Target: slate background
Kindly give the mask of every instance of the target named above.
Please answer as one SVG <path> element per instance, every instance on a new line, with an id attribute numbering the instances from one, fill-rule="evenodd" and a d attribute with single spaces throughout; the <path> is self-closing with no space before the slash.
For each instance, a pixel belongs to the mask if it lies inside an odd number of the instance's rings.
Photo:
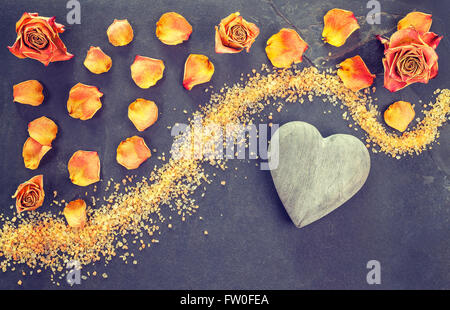
<path id="1" fill-rule="evenodd" d="M 435 88 L 448 88 L 450 56 L 448 34 L 450 9 L 447 1 L 402 1 L 380 0 L 383 13 L 381 25 L 363 25 L 340 50 L 321 43 L 322 18 L 327 10 L 336 7 L 352 10 L 362 20 L 367 13 L 366 1 L 346 0 L 314 1 L 285 0 L 173 1 L 134 0 L 130 1 L 81 1 L 81 25 L 69 25 L 62 37 L 70 52 L 76 55 L 73 60 L 44 66 L 37 61 L 16 59 L 6 48 L 15 41 L 14 24 L 25 11 L 38 12 L 43 16 L 56 16 L 56 21 L 66 24 L 66 1 L 18 1 L 4 3 L 0 12 L 1 105 L 0 138 L 0 190 L 1 212 L 10 216 L 15 212 L 9 208 L 14 202 L 10 197 L 20 183 L 39 173 L 44 173 L 48 198 L 43 210 L 51 210 L 48 205 L 53 189 L 59 192 L 58 199 L 72 200 L 87 191 L 70 183 L 66 167 L 68 159 L 77 149 L 98 150 L 102 164 L 102 178 L 119 180 L 127 171 L 115 162 L 115 150 L 121 140 L 137 133 L 127 116 L 127 105 L 139 97 L 155 100 L 160 109 L 160 117 L 157 123 L 141 135 L 158 152 L 135 172 L 139 176 L 148 175 L 161 153 L 169 151 L 172 140 L 167 126 L 186 121 L 187 117 L 182 111 L 194 112 L 198 105 L 208 103 L 209 93 L 203 92 L 208 83 L 188 92 L 181 86 L 184 61 L 189 53 L 202 53 L 209 56 L 217 69 L 211 83 L 216 88 L 239 81 L 241 71 L 246 74 L 268 62 L 264 49 L 267 39 L 283 27 L 295 27 L 310 45 L 306 55 L 320 66 L 330 51 L 332 59 L 323 66 L 331 67 L 345 58 L 360 54 L 377 77 L 376 82 L 380 111 L 396 100 L 408 100 L 420 107 L 418 100 L 428 103 Z M 163 227 L 159 244 L 136 255 L 139 265 L 124 264 L 115 258 L 106 269 L 101 264 L 85 269 L 108 273 L 109 279 L 91 278 L 75 288 L 94 289 L 331 289 L 450 289 L 450 283 L 450 166 L 449 153 L 450 129 L 448 125 L 441 130 L 440 145 L 435 144 L 432 151 L 397 161 L 383 154 L 371 154 L 372 168 L 366 184 L 350 201 L 324 218 L 300 230 L 292 225 L 276 193 L 269 172 L 259 170 L 254 161 L 233 161 L 224 173 L 208 167 L 218 178 L 208 187 L 205 198 L 199 199 L 200 211 L 185 222 L 175 219 L 172 230 Z M 382 47 L 373 38 L 373 34 L 391 31 L 402 16 L 414 9 L 434 14 L 432 31 L 445 36 L 438 49 L 440 70 L 438 77 L 427 85 L 414 85 L 392 95 L 382 87 Z M 221 55 L 214 52 L 214 25 L 233 11 L 240 11 L 243 16 L 260 27 L 261 33 L 249 54 Z M 336 133 L 350 133 L 362 138 L 364 133 L 350 129 L 340 115 L 344 112 L 316 99 L 314 103 L 289 105 L 279 114 L 275 112 L 273 122 L 281 124 L 294 120 L 306 121 L 314 125 L 326 136 Z M 24 169 L 21 153 L 27 134 L 27 122 L 44 115 L 56 121 L 60 129 L 53 150 L 44 157 L 38 171 Z M 78 82 L 95 85 L 104 93 L 103 107 L 92 120 L 84 122 L 71 118 L 65 110 L 69 89 Z M 194 31 L 189 41 L 179 46 L 165 46 L 154 35 L 156 21 L 166 11 L 178 11 L 193 25 Z M 140 90 L 131 79 L 129 68 L 136 54 L 163 59 L 166 65 L 165 77 L 149 90 Z M 28 79 L 36 79 L 44 83 L 46 96 L 43 106 L 34 107 L 12 103 L 12 85 Z M 114 47 L 107 42 L 106 29 L 114 18 L 129 18 L 135 32 L 135 39 L 128 47 Z M 90 45 L 99 46 L 114 59 L 111 71 L 96 77 L 81 64 Z M 382 268 L 382 285 L 369 287 L 366 282 L 366 263 L 373 259 L 380 260 Z M 47 272 L 24 279 L 23 287 L 31 289 L 54 289 Z M 17 272 L 0 273 L 0 289 L 17 289 L 17 280 L 24 278 Z M 209 236 L 203 236 L 203 230 L 208 230 Z M 226 188 L 219 184 L 226 179 Z"/>

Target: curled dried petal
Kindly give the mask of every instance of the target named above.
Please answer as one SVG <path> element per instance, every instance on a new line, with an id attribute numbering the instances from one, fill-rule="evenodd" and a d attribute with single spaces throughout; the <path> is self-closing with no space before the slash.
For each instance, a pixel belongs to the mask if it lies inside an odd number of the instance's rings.
<path id="1" fill-rule="evenodd" d="M 345 86 L 355 92 L 368 87 L 372 85 L 375 75 L 371 73 L 362 59 L 359 55 L 349 58 L 345 60 L 339 64 L 340 68 L 338 69 L 337 73 L 343 82 Z"/>
<path id="2" fill-rule="evenodd" d="M 82 120 L 87 120 L 92 118 L 95 114 L 102 106 L 100 98 L 104 95 L 95 86 L 91 86 L 79 83 L 70 89 L 69 98 L 67 102 L 67 109 L 71 117 L 76 118 Z"/>
<path id="3" fill-rule="evenodd" d="M 384 114 L 384 117 L 386 124 L 395 129 L 401 131 L 399 132 L 404 132 L 407 128 L 410 123 L 415 117 L 415 112 L 411 104 L 411 103 L 403 101 L 397 101 L 388 107 Z"/>
<path id="4" fill-rule="evenodd" d="M 100 160 L 97 152 L 93 151 L 87 151 L 79 150 L 73 154 L 68 163 L 68 169 L 71 180 L 73 184 L 80 186 L 87 186 L 97 182 L 100 180 Z"/>
<path id="5" fill-rule="evenodd" d="M 63 212 L 69 226 L 73 228 L 83 228 L 85 224 L 87 219 L 86 210 L 86 204 L 84 200 L 80 199 L 69 202 L 65 207 Z"/>
<path id="6" fill-rule="evenodd" d="M 404 17 L 404 18 L 399 21 L 397 26 L 397 30 L 399 30 L 411 27 L 415 28 L 419 33 L 425 33 L 429 31 L 431 27 L 432 21 L 432 16 L 433 15 L 420 12 L 411 12 Z"/>
<path id="7" fill-rule="evenodd" d="M 134 124 L 138 131 L 143 131 L 145 130 L 156 122 L 158 118 L 158 108 L 155 102 L 145 99 L 139 98 L 129 105 L 128 110 L 128 116 L 132 123 Z"/>
<path id="8" fill-rule="evenodd" d="M 29 180 L 19 185 L 15 193 L 11 198 L 16 198 L 16 208 L 18 213 L 25 211 L 30 211 L 34 210 L 38 208 L 43 205 L 45 194 L 43 183 L 43 175 L 38 175 L 33 177 Z"/>
<path id="9" fill-rule="evenodd" d="M 116 159 L 119 164 L 123 166 L 129 170 L 138 168 L 141 164 L 151 157 L 151 152 L 147 146 L 143 138 L 136 136 L 128 138 L 120 143 L 117 149 L 117 154 Z"/>
<path id="10" fill-rule="evenodd" d="M 283 28 L 277 33 L 271 36 L 267 42 L 266 51 L 267 56 L 273 65 L 273 66 L 281 68 L 286 68 L 290 67 L 294 63 L 298 63 L 302 61 L 302 56 L 304 52 L 308 49 L 308 45 L 300 36 L 295 30 L 291 29 Z"/>
<path id="11" fill-rule="evenodd" d="M 51 146 L 52 141 L 55 139 L 58 131 L 58 126 L 50 119 L 44 116 L 36 119 L 28 124 L 28 132 L 31 138 L 32 138 L 38 142 L 43 145 Z"/>
<path id="12" fill-rule="evenodd" d="M 131 74 L 132 78 L 138 87 L 145 89 L 155 85 L 163 76 L 163 73 L 165 68 L 164 64 L 162 60 L 137 55 L 131 67 Z"/>
<path id="13" fill-rule="evenodd" d="M 124 46 L 130 43 L 133 39 L 134 35 L 132 27 L 127 19 L 123 20 L 119 20 L 115 19 L 113 23 L 108 27 L 107 31 L 107 35 L 110 43 L 115 46 Z"/>
<path id="14" fill-rule="evenodd" d="M 41 160 L 44 156 L 52 147 L 47 145 L 43 145 L 38 142 L 32 138 L 30 136 L 24 144 L 22 154 L 24 162 L 26 168 L 33 170 L 38 168 Z"/>
<path id="15" fill-rule="evenodd" d="M 84 66 L 90 71 L 95 74 L 99 74 L 104 73 L 109 71 L 112 65 L 112 59 L 102 51 L 100 47 L 93 47 L 92 45 L 87 53 L 84 63 Z"/>
<path id="16" fill-rule="evenodd" d="M 13 86 L 13 95 L 14 101 L 20 103 L 35 106 L 41 105 L 44 99 L 43 90 L 43 86 L 39 81 L 35 80 L 30 80 L 19 83 Z"/>
<path id="17" fill-rule="evenodd" d="M 192 32 L 192 27 L 186 19 L 181 15 L 175 12 L 167 12 L 162 15 L 156 24 L 156 35 L 162 43 L 169 45 L 176 45 L 188 40 Z"/>
<path id="18" fill-rule="evenodd" d="M 322 34 L 323 40 L 331 45 L 338 47 L 342 46 L 346 41 L 349 36 L 355 31 L 360 28 L 356 19 L 353 12 L 345 10 L 335 8 L 327 12 L 324 18 L 324 28 Z"/>
<path id="19" fill-rule="evenodd" d="M 210 81 L 214 73 L 214 66 L 207 56 L 203 55 L 195 54 L 190 54 L 187 59 L 185 63 L 184 72 L 183 85 L 187 90 L 191 90 L 194 86 L 200 84 L 205 83 Z"/>

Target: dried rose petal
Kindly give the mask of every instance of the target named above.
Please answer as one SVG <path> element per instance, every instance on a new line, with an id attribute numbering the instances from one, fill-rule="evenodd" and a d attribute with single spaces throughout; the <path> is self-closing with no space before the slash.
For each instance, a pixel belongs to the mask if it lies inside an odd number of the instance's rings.
<path id="1" fill-rule="evenodd" d="M 158 108 L 155 102 L 140 98 L 135 101 L 129 105 L 128 110 L 128 116 L 131 121 L 140 132 L 145 130 L 156 122 L 158 118 Z"/>
<path id="2" fill-rule="evenodd" d="M 19 83 L 13 86 L 13 95 L 14 101 L 19 103 L 26 104 L 34 106 L 37 106 L 41 105 L 44 99 L 43 90 L 43 86 L 39 81 L 35 80 L 30 80 Z"/>
<path id="3" fill-rule="evenodd" d="M 136 136 L 128 138 L 120 143 L 117 149 L 117 154 L 116 159 L 119 164 L 123 166 L 129 170 L 138 168 L 141 164 L 151 157 L 151 152 L 147 146 L 143 138 Z"/>
<path id="4" fill-rule="evenodd" d="M 69 202 L 64 209 L 63 213 L 67 221 L 69 226 L 73 228 L 83 228 L 85 224 L 87 219 L 86 210 L 86 204 L 84 200 L 80 199 Z"/>
<path id="5" fill-rule="evenodd" d="M 29 137 L 24 144 L 22 154 L 24 162 L 26 168 L 33 170 L 38 169 L 40 162 L 43 157 L 52 147 L 48 145 L 43 145 L 38 142 L 32 138 Z"/>
<path id="6" fill-rule="evenodd" d="M 162 43 L 169 45 L 176 45 L 188 40 L 192 32 L 192 27 L 186 19 L 181 15 L 175 12 L 167 12 L 162 15 L 157 23 L 156 31 L 156 35 Z"/>
<path id="7" fill-rule="evenodd" d="M 95 86 L 91 86 L 79 83 L 70 89 L 69 98 L 67 102 L 67 109 L 71 117 L 76 118 L 82 120 L 87 120 L 92 118 L 95 114 L 102 106 L 100 98 L 104 95 Z"/>
<path id="8" fill-rule="evenodd" d="M 127 19 L 123 20 L 119 20 L 115 19 L 113 23 L 108 27 L 107 31 L 107 35 L 110 43 L 115 46 L 124 46 L 130 43 L 133 39 L 134 35 L 133 30 L 130 24 Z"/>
<path id="9" fill-rule="evenodd" d="M 131 74 L 132 78 L 136 84 L 141 88 L 146 89 L 154 85 L 163 77 L 163 73 L 165 68 L 164 64 L 162 60 L 137 55 L 131 67 Z"/>
<path id="10" fill-rule="evenodd" d="M 43 145 L 51 146 L 52 141 L 55 139 L 58 131 L 58 126 L 50 119 L 44 116 L 36 119 L 28 124 L 28 132 L 31 138 L 32 138 L 38 142 Z"/>
<path id="11" fill-rule="evenodd" d="M 410 123 L 415 117 L 415 112 L 411 104 L 411 103 L 403 101 L 397 101 L 388 107 L 384 114 L 384 119 L 387 125 L 401 132 L 405 131 Z"/>
<path id="12" fill-rule="evenodd" d="M 273 65 L 273 66 L 281 68 L 286 68 L 290 67 L 293 63 L 297 63 L 302 62 L 302 56 L 304 52 L 308 49 L 308 45 L 299 35 L 295 30 L 291 29 L 283 28 L 277 33 L 271 36 L 267 42 L 266 51 L 267 56 Z"/>
<path id="13" fill-rule="evenodd" d="M 25 211 L 30 211 L 34 210 L 38 208 L 43 205 L 45 195 L 43 183 L 43 175 L 38 175 L 33 177 L 29 180 L 19 185 L 15 193 L 11 198 L 16 198 L 16 208 L 18 213 Z"/>
<path id="14" fill-rule="evenodd" d="M 420 12 L 412 12 L 408 14 L 405 17 L 399 21 L 397 26 L 397 30 L 399 30 L 411 27 L 415 28 L 419 33 L 427 33 L 431 27 L 432 21 L 432 16 L 433 15 Z"/>
<path id="15" fill-rule="evenodd" d="M 97 152 L 93 151 L 85 151 L 79 150 L 73 154 L 68 163 L 68 169 L 71 180 L 73 184 L 81 186 L 87 186 L 94 183 L 98 182 L 100 179 L 100 160 Z"/>
<path id="16" fill-rule="evenodd" d="M 322 34 L 323 40 L 331 45 L 338 47 L 342 46 L 346 41 L 349 36 L 355 31 L 360 28 L 356 19 L 353 12 L 345 10 L 335 8 L 327 12 L 324 18 L 324 28 Z"/>
<path id="17" fill-rule="evenodd" d="M 208 82 L 210 81 L 214 73 L 214 65 L 209 60 L 207 56 L 196 54 L 190 54 L 187 59 L 185 63 L 184 72 L 183 85 L 185 89 L 190 90 L 196 85 Z"/>
<path id="18" fill-rule="evenodd" d="M 338 69 L 337 73 L 343 82 L 345 86 L 355 92 L 368 87 L 372 85 L 375 75 L 371 74 L 361 57 L 358 55 L 351 58 L 345 60 L 339 64 L 340 68 Z"/>
<path id="19" fill-rule="evenodd" d="M 95 47 L 91 46 L 88 52 L 84 62 L 84 66 L 90 71 L 95 74 L 99 74 L 104 73 L 109 71 L 112 65 L 112 59 L 102 51 L 100 47 Z"/>

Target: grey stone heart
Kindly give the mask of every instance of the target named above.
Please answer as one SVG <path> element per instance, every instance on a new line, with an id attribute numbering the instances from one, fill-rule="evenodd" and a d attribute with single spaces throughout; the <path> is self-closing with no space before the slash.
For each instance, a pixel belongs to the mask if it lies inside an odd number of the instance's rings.
<path id="1" fill-rule="evenodd" d="M 285 208 L 291 219 L 297 227 L 303 227 L 325 216 L 340 206 L 358 192 L 367 179 L 370 169 L 370 156 L 364 144 L 356 137 L 344 134 L 337 134 L 324 138 L 316 128 L 308 123 L 295 121 L 285 124 L 277 130 L 271 140 L 269 151 L 269 165 L 274 183 L 279 196 Z"/>

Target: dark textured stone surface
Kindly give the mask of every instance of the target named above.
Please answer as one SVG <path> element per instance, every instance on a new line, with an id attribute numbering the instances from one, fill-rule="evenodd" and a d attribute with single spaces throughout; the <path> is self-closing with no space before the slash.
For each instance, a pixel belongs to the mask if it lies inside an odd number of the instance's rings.
<path id="1" fill-rule="evenodd" d="M 270 2 L 254 0 L 206 1 L 152 1 L 144 0 L 122 1 L 82 1 L 82 25 L 68 26 L 62 37 L 68 48 L 76 57 L 71 61 L 44 66 L 37 61 L 16 59 L 5 47 L 15 41 L 14 25 L 24 11 L 38 12 L 44 16 L 56 15 L 57 21 L 65 23 L 66 1 L 33 1 L 17 0 L 3 5 L 0 14 L 1 45 L 0 52 L 1 65 L 0 148 L 0 191 L 1 211 L 8 216 L 13 216 L 11 196 L 19 183 L 38 173 L 44 173 L 48 197 L 56 189 L 65 200 L 77 198 L 87 190 L 70 184 L 66 167 L 68 159 L 77 149 L 98 150 L 102 163 L 102 178 L 119 180 L 126 172 L 115 160 L 115 150 L 121 140 L 137 133 L 126 115 L 128 104 L 139 97 L 154 100 L 160 107 L 160 120 L 142 135 L 151 147 L 168 153 L 172 140 L 167 126 L 187 121 L 183 110 L 191 112 L 210 98 L 201 86 L 188 93 L 181 86 L 183 65 L 188 53 L 205 53 L 215 63 L 216 71 L 211 83 L 217 88 L 239 81 L 241 71 L 246 74 L 268 62 L 264 50 L 266 39 L 283 27 L 295 26 L 311 47 L 305 55 L 319 65 L 332 52 L 330 67 L 347 57 L 360 54 L 377 78 L 375 82 L 380 112 L 397 99 L 428 103 L 435 88 L 449 88 L 449 5 L 443 1 L 406 1 L 380 0 L 384 13 L 381 26 L 364 25 L 341 50 L 320 43 L 323 13 L 335 6 L 351 10 L 362 20 L 367 12 L 366 1 L 354 0 L 305 1 L 277 0 Z M 78 288 L 219 289 L 259 289 L 346 288 L 361 289 L 386 288 L 450 288 L 450 241 L 449 125 L 442 130 L 441 142 L 431 151 L 398 161 L 383 154 L 371 154 L 372 170 L 364 188 L 342 207 L 300 231 L 292 224 L 279 199 L 268 171 L 260 171 L 253 161 L 232 161 L 228 172 L 217 171 L 217 182 L 209 185 L 204 199 L 199 198 L 201 221 L 195 216 L 183 223 L 177 219 L 172 230 L 164 229 L 160 244 L 137 254 L 138 265 L 125 265 L 115 258 L 106 269 L 100 264 L 86 269 L 109 273 L 107 281 L 99 277 L 83 282 Z M 382 88 L 382 46 L 372 39 L 373 34 L 394 28 L 399 18 L 415 8 L 433 14 L 432 31 L 445 36 L 438 49 L 440 70 L 438 77 L 427 85 L 417 84 L 393 94 Z M 249 54 L 221 55 L 214 53 L 214 25 L 233 11 L 240 11 L 243 16 L 260 26 L 261 33 Z M 316 100 L 305 105 L 289 105 L 279 114 L 275 113 L 273 122 L 282 124 L 296 119 L 315 125 L 325 137 L 337 133 L 347 133 L 363 138 L 363 131 L 350 129 L 341 117 L 342 111 Z M 45 114 L 56 121 L 60 130 L 52 151 L 46 155 L 37 171 L 24 169 L 21 153 L 28 122 Z M 65 108 L 69 89 L 78 82 L 95 85 L 104 93 L 103 107 L 91 121 L 83 122 L 70 118 Z M 176 11 L 185 16 L 194 27 L 194 32 L 188 42 L 178 46 L 164 46 L 154 35 L 156 21 L 165 11 Z M 131 81 L 129 67 L 136 54 L 163 59 L 166 64 L 165 76 L 156 86 L 142 91 Z M 12 85 L 28 79 L 38 79 L 46 86 L 46 101 L 37 108 L 12 103 Z M 135 40 L 128 47 L 116 48 L 107 42 L 106 29 L 114 18 L 129 18 L 135 31 Z M 114 59 L 110 73 L 94 77 L 82 64 L 89 45 L 99 46 Z M 375 287 L 366 284 L 366 263 L 373 259 L 381 261 L 382 285 Z M 24 288 L 56 288 L 49 282 L 49 273 L 44 272 L 24 280 Z M 0 288 L 16 288 L 20 273 L 0 273 Z M 154 156 L 135 173 L 145 177 L 157 162 Z M 227 187 L 218 185 L 221 180 L 227 180 Z M 203 230 L 208 230 L 209 236 L 203 236 Z M 106 184 L 99 184 L 100 193 Z M 43 210 L 51 210 L 47 203 Z"/>

